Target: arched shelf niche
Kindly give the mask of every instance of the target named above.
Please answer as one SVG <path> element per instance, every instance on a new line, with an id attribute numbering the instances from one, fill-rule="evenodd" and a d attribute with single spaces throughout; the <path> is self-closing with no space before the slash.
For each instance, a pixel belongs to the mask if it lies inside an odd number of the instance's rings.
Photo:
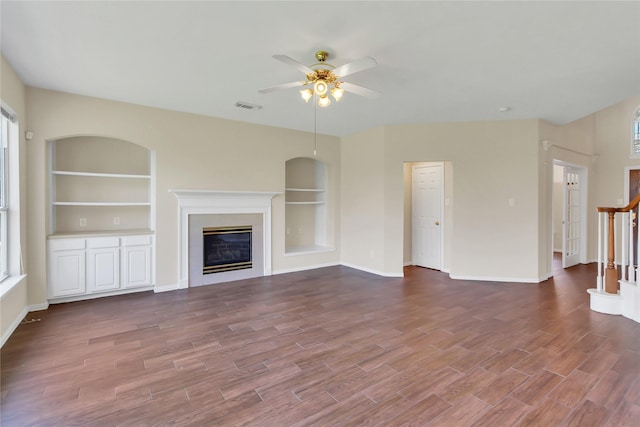
<path id="1" fill-rule="evenodd" d="M 324 162 L 312 158 L 298 157 L 286 161 L 285 172 L 285 234 L 285 254 L 290 255 L 320 252 L 330 250 L 327 246 L 327 168 Z"/>
<path id="2" fill-rule="evenodd" d="M 49 141 L 50 177 L 50 234 L 89 234 L 124 231 L 149 232 L 154 231 L 155 160 L 153 151 L 139 145 L 119 139 L 99 136 L 70 136 Z"/>

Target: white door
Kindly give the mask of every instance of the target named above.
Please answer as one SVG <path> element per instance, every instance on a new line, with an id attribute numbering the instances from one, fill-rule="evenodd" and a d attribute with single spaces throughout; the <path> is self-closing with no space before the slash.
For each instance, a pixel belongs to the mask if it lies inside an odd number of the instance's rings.
<path id="1" fill-rule="evenodd" d="M 581 209 L 580 172 L 578 169 L 566 166 L 564 167 L 563 182 L 564 193 L 563 200 L 563 236 L 562 240 L 563 246 L 562 259 L 563 269 L 580 263 L 581 234 Z"/>
<path id="2" fill-rule="evenodd" d="M 413 264 L 438 270 L 442 270 L 442 206 L 443 184 L 443 164 L 415 164 L 412 171 L 412 252 Z"/>

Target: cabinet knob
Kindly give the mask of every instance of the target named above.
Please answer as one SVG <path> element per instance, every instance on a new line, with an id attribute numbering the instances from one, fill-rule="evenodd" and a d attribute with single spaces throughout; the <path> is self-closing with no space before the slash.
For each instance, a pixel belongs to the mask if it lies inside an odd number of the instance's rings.
<path id="1" fill-rule="evenodd" d="M 440 223 L 441 222 L 437 221 L 436 220 L 435 225 L 440 225 Z"/>

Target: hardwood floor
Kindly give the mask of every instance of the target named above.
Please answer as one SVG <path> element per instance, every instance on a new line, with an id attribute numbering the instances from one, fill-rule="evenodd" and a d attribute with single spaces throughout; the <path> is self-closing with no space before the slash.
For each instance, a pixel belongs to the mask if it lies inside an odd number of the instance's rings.
<path id="1" fill-rule="evenodd" d="M 51 306 L 49 310 L 28 315 L 41 321 L 21 325 L 1 350 L 1 426 L 219 425 L 292 426 L 318 425 L 539 426 L 635 426 L 640 415 L 640 325 L 626 318 L 591 312 L 586 289 L 595 285 L 594 264 L 557 271 L 554 278 L 540 284 L 451 281 L 445 273 L 408 266 L 405 279 L 383 278 L 344 267 L 334 267 L 156 294 L 150 292 Z"/>

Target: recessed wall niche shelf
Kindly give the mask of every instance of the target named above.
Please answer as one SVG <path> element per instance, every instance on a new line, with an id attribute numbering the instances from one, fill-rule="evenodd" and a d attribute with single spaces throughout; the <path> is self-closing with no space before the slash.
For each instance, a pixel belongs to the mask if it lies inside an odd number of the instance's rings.
<path id="1" fill-rule="evenodd" d="M 285 204 L 290 205 L 306 205 L 323 204 L 326 202 L 321 198 L 324 196 L 325 190 L 324 189 L 306 188 L 285 188 L 286 194 L 286 200 Z"/>
<path id="2" fill-rule="evenodd" d="M 308 158 L 296 158 L 286 161 L 285 214 L 285 254 L 294 255 L 328 251 L 334 249 L 327 246 L 327 207 L 326 188 L 327 184 L 326 167 L 323 162 Z"/>

